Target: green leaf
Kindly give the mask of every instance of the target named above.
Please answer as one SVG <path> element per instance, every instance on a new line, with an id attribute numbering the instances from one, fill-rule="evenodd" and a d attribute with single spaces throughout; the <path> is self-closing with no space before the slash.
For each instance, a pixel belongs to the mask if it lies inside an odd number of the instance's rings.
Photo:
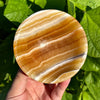
<path id="1" fill-rule="evenodd" d="M 87 73 L 87 75 L 85 79 L 85 82 L 91 95 L 93 96 L 94 100 L 100 100 L 100 71 L 96 72 L 91 72 Z"/>
<path id="2" fill-rule="evenodd" d="M 0 85 L 0 87 L 4 87 L 5 86 L 2 82 Z"/>
<path id="3" fill-rule="evenodd" d="M 72 97 L 73 97 L 72 94 L 68 93 L 65 91 L 63 95 L 62 100 L 73 100 Z"/>
<path id="4" fill-rule="evenodd" d="M 47 0 L 34 0 L 36 2 L 34 3 L 38 5 L 42 8 L 44 8 L 47 2 Z"/>
<path id="5" fill-rule="evenodd" d="M 89 93 L 90 92 L 85 92 L 87 91 L 83 92 L 82 97 L 84 98 L 81 100 L 94 100 Z"/>
<path id="6" fill-rule="evenodd" d="M 75 6 L 75 4 L 70 1 L 70 0 L 67 1 L 68 7 L 68 13 L 74 17 L 76 17 Z"/>
<path id="7" fill-rule="evenodd" d="M 94 22 L 100 27 L 100 20 L 99 22 L 100 16 L 100 7 L 97 8 L 92 10 L 91 10 L 87 12 L 89 16 L 92 20 Z"/>
<path id="8" fill-rule="evenodd" d="M 85 13 L 83 18 L 81 22 L 81 24 L 83 27 L 86 33 L 88 41 L 88 55 L 92 57 L 96 57 L 96 58 L 100 57 L 100 26 L 97 24 L 100 24 L 99 22 L 100 18 L 99 20 L 100 16 L 100 7 L 96 8 L 95 10 L 91 10 Z M 97 21 L 94 20 L 95 18 L 96 20 Z M 92 16 L 94 17 L 91 17 Z"/>
<path id="9" fill-rule="evenodd" d="M 4 2 L 0 0 L 0 7 L 3 7 L 4 6 Z"/>
<path id="10" fill-rule="evenodd" d="M 63 10 L 64 11 L 65 10 L 66 0 L 47 0 L 47 2 L 45 8 L 46 9 L 54 9 Z"/>
<path id="11" fill-rule="evenodd" d="M 6 36 L 8 36 L 10 34 L 12 26 L 13 27 L 15 27 L 15 25 L 11 23 L 13 22 L 11 22 L 3 15 L 5 7 L 1 7 L 3 8 L 0 8 L 0 39 L 2 40 L 6 38 Z"/>
<path id="12" fill-rule="evenodd" d="M 86 11 L 86 8 L 89 7 L 93 9 L 99 7 L 100 5 L 100 0 L 69 0 L 72 2 L 79 8 L 82 10 Z"/>
<path id="13" fill-rule="evenodd" d="M 28 0 L 33 3 L 35 0 Z"/>
<path id="14" fill-rule="evenodd" d="M 16 25 L 20 25 L 17 23 L 20 23 L 31 14 L 32 14 L 32 11 L 29 7 L 27 3 L 27 0 L 9 0 L 4 12 L 4 16 L 7 18 Z"/>
<path id="15" fill-rule="evenodd" d="M 8 83 L 11 81 L 12 81 L 11 76 L 9 73 L 6 73 L 4 80 Z"/>
<path id="16" fill-rule="evenodd" d="M 82 68 L 84 71 L 99 71 L 100 67 L 100 65 L 97 63 L 96 59 L 91 57 L 87 56 L 87 58 Z"/>
<path id="17" fill-rule="evenodd" d="M 100 58 L 97 58 L 96 60 L 99 64 L 100 66 Z"/>

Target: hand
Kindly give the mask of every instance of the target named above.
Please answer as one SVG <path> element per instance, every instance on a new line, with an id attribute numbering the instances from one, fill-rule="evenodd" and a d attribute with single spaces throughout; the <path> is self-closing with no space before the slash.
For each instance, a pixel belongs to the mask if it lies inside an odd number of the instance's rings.
<path id="1" fill-rule="evenodd" d="M 30 78 L 21 71 L 19 71 L 15 79 L 9 92 L 8 93 L 6 100 L 61 100 L 62 96 L 70 81 L 70 79 L 64 82 L 57 84 L 47 84 L 47 85 L 40 82 L 38 82 Z"/>

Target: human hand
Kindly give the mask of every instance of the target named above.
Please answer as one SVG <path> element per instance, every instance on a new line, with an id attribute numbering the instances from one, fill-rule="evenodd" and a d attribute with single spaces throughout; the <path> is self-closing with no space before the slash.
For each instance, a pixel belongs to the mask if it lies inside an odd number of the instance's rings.
<path id="1" fill-rule="evenodd" d="M 70 79 L 64 82 L 57 84 L 44 84 L 40 82 L 38 82 L 30 78 L 21 71 L 20 70 L 17 74 L 16 78 L 15 79 L 9 92 L 8 93 L 6 100 L 61 100 L 63 94 L 65 90 L 68 86 L 69 82 L 70 84 Z"/>

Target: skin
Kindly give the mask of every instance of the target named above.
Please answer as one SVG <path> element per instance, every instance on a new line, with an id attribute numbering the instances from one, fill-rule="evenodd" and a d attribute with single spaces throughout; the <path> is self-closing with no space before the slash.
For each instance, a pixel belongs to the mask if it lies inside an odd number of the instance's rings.
<path id="1" fill-rule="evenodd" d="M 40 82 L 38 82 L 32 79 L 27 76 L 20 70 L 17 74 L 15 79 L 10 90 L 9 90 L 8 94 L 6 98 L 6 100 L 61 100 L 63 94 L 65 90 L 68 86 L 70 82 L 70 79 L 66 81 L 62 82 L 58 84 L 44 84 Z"/>

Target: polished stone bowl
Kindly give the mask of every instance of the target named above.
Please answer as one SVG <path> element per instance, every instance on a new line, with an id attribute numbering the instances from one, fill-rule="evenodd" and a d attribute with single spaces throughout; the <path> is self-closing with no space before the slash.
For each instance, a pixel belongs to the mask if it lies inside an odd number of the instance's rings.
<path id="1" fill-rule="evenodd" d="M 44 83 L 58 83 L 66 80 L 74 76 L 80 69 L 84 63 L 87 55 L 87 48 L 88 50 L 87 39 L 85 33 L 82 27 L 78 21 L 70 15 L 69 14 L 62 11 L 50 9 L 48 10 L 43 10 L 35 13 L 30 16 L 22 22 L 22 23 L 17 30 L 15 36 L 13 46 L 14 50 L 14 54 L 17 62 L 20 67 L 24 73 L 25 73 L 31 78 Z"/>

